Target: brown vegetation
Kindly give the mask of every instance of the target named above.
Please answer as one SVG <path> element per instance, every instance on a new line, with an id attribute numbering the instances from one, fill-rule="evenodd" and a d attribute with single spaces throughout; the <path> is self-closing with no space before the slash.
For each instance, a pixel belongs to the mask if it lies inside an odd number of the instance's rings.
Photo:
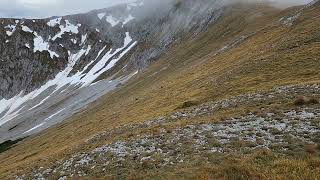
<path id="1" fill-rule="evenodd" d="M 311 104 L 319 104 L 319 100 L 315 98 L 314 97 L 310 98 L 304 96 L 300 96 L 294 101 L 294 105 L 299 106 Z"/>
<path id="2" fill-rule="evenodd" d="M 62 159 L 68 154 L 85 151 L 110 142 L 119 137 L 115 137 L 98 142 L 94 145 L 86 145 L 86 140 L 100 132 L 113 129 L 122 125 L 129 124 L 168 114 L 181 105 L 181 102 L 187 102 L 192 99 L 200 103 L 219 100 L 237 95 L 259 91 L 268 90 L 276 86 L 319 83 L 320 79 L 320 43 L 319 39 L 320 25 L 319 19 L 312 19 L 318 16 L 320 9 L 316 8 L 308 10 L 298 19 L 297 23 L 290 27 L 280 24 L 279 19 L 295 11 L 295 8 L 283 11 L 259 4 L 250 6 L 237 6 L 216 24 L 209 27 L 207 31 L 195 39 L 186 39 L 178 43 L 165 55 L 152 65 L 144 72 L 130 81 L 120 89 L 106 95 L 100 101 L 93 104 L 88 110 L 77 115 L 68 120 L 37 135 L 23 140 L 10 150 L 0 154 L 0 178 L 5 179 L 17 173 L 22 174 L 37 166 L 43 166 Z M 135 179 L 160 177 L 159 179 L 257 179 L 319 179 L 320 165 L 319 155 L 305 158 L 278 157 L 274 153 L 268 153 L 260 155 L 251 154 L 246 157 L 239 157 L 231 155 L 223 159 L 219 156 L 205 157 L 215 163 L 208 164 L 200 157 L 195 157 L 193 162 L 153 171 L 133 170 L 131 177 Z M 254 34 L 236 47 L 216 55 L 217 51 L 243 35 L 254 33 Z M 230 112 L 226 110 L 203 120 L 214 121 L 221 117 L 230 116 Z M 239 107 L 234 115 L 239 115 L 247 110 L 251 111 L 258 107 Z M 155 76 L 150 76 L 165 66 L 169 67 Z M 274 107 L 280 108 L 286 104 L 279 101 Z M 308 152 L 313 153 L 315 147 L 305 147 Z M 142 164 L 142 168 L 148 168 L 152 166 L 147 162 Z M 241 146 L 247 146 L 251 145 L 244 142 L 236 142 Z M 189 107 L 194 103 L 185 103 L 182 107 Z M 181 124 L 177 123 L 170 126 L 178 126 Z M 158 134 L 155 129 L 154 134 Z"/>

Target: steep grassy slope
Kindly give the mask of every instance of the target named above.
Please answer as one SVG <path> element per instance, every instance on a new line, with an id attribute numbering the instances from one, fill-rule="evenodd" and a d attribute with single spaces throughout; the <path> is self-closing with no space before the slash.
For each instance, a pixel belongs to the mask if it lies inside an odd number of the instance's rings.
<path id="1" fill-rule="evenodd" d="M 111 142 L 115 139 L 127 137 L 129 133 L 136 135 L 145 131 L 143 129 L 117 134 L 110 138 L 103 138 L 93 143 L 86 143 L 86 140 L 103 131 L 107 131 L 119 126 L 137 123 L 153 118 L 170 114 L 180 108 L 184 108 L 188 101 L 197 104 L 225 99 L 238 95 L 260 91 L 267 91 L 275 87 L 287 85 L 303 85 L 320 83 L 319 69 L 320 65 L 320 27 L 319 6 L 308 9 L 290 26 L 282 24 L 279 20 L 285 16 L 289 16 L 296 11 L 299 7 L 281 11 L 265 5 L 242 5 L 238 4 L 229 9 L 225 15 L 215 24 L 209 27 L 207 31 L 196 37 L 186 39 L 176 43 L 174 47 L 145 71 L 117 90 L 108 94 L 85 111 L 66 121 L 35 136 L 25 139 L 9 150 L 0 154 L 0 176 L 4 178 L 14 174 L 23 174 L 36 167 L 46 166 L 73 153 L 86 151 Z M 314 174 L 319 171 L 319 166 L 315 165 L 319 160 L 319 155 L 302 159 L 278 158 L 270 152 L 260 151 L 245 157 L 235 155 L 214 157 L 212 162 L 218 162 L 219 166 L 197 163 L 201 158 L 194 155 L 195 163 L 190 165 L 182 163 L 171 168 L 163 168 L 159 170 L 150 170 L 146 176 L 150 178 L 155 175 L 160 177 L 193 178 L 206 179 L 219 172 L 218 178 L 266 178 L 268 174 L 274 178 L 282 178 L 296 170 L 300 172 L 293 175 L 315 178 Z M 248 103 L 229 110 L 223 110 L 207 117 L 191 118 L 190 122 L 207 121 L 215 121 L 238 115 L 248 111 L 256 111 L 259 103 Z M 285 108 L 289 105 L 278 100 L 277 106 L 268 108 Z M 171 128 L 179 127 L 186 122 L 178 122 L 167 125 Z M 128 173 L 134 178 L 142 178 L 141 174 Z M 230 173 L 235 175 L 232 177 L 227 177 Z M 145 173 L 146 170 L 136 171 Z M 256 164 L 260 165 L 260 170 Z"/>

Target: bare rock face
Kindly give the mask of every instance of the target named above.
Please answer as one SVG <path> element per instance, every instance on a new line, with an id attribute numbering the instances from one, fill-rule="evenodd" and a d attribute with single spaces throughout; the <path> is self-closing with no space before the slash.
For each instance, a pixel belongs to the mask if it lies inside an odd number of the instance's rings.
<path id="1" fill-rule="evenodd" d="M 58 26 L 48 26 L 49 20 L 25 20 L 1 19 L 0 43 L 1 63 L 0 80 L 0 97 L 6 98 L 10 98 L 18 94 L 22 91 L 26 93 L 38 88 L 61 71 L 66 68 L 69 58 L 68 51 L 73 52 L 78 51 L 86 45 L 81 43 L 82 34 L 88 32 L 90 37 L 95 37 L 94 32 L 90 32 L 90 28 L 78 24 L 74 26 L 70 24 L 70 28 L 77 28 L 73 34 L 69 29 L 58 37 L 57 34 L 61 32 L 64 27 L 69 28 L 66 24 L 69 20 L 60 19 L 61 28 Z M 98 48 L 99 44 L 94 46 Z M 98 39 L 92 38 L 93 41 Z M 107 42 L 101 42 L 102 44 Z"/>
<path id="2" fill-rule="evenodd" d="M 22 91 L 28 93 L 38 88 L 56 75 L 66 67 L 70 59 L 68 52 L 74 53 L 89 46 L 91 48 L 90 52 L 82 56 L 75 66 L 71 74 L 81 70 L 93 59 L 97 58 L 98 53 L 106 44 L 110 50 L 120 48 L 124 45 L 124 39 L 127 31 L 134 40 L 148 45 L 148 47 L 137 47 L 137 53 L 133 53 L 129 62 L 143 69 L 153 59 L 160 55 L 167 47 L 184 33 L 189 35 L 200 32 L 207 25 L 218 17 L 221 12 L 217 3 L 211 2 L 209 6 L 206 0 L 196 2 L 188 0 L 179 2 L 167 2 L 159 3 L 155 6 L 153 1 L 149 1 L 137 3 L 121 5 L 107 9 L 97 10 L 84 14 L 73 15 L 62 17 L 54 17 L 47 19 L 40 19 L 36 20 L 28 19 L 0 19 L 0 48 L 1 58 L 0 63 L 1 67 L 0 74 L 0 97 L 8 99 L 18 94 Z"/>

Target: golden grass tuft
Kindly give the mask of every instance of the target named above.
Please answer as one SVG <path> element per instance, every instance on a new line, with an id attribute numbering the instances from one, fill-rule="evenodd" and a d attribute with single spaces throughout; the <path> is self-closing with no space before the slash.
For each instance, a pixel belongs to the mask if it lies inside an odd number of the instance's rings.
<path id="1" fill-rule="evenodd" d="M 313 97 L 309 98 L 304 96 L 299 96 L 299 98 L 298 96 L 294 102 L 294 105 L 299 106 L 314 104 L 319 104 L 319 100 Z"/>

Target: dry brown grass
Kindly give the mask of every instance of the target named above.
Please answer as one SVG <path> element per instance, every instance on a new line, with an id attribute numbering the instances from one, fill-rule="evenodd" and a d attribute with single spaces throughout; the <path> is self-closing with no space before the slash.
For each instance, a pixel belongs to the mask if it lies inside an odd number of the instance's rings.
<path id="1" fill-rule="evenodd" d="M 215 161 L 215 164 L 206 164 L 204 159 L 200 158 L 193 164 L 179 165 L 165 169 L 158 170 L 139 171 L 133 172 L 129 175 L 133 179 L 200 179 L 198 180 L 207 179 L 236 179 L 240 180 L 251 179 L 258 179 L 256 180 L 265 179 L 318 179 L 320 176 L 319 159 L 312 158 L 308 159 L 290 159 L 274 155 L 271 151 L 262 149 L 249 157 L 242 157 L 235 155 L 223 156 L 225 155 L 220 155 L 220 157 L 212 157 L 211 161 Z"/>
<path id="2" fill-rule="evenodd" d="M 314 97 L 309 98 L 304 96 L 299 96 L 299 98 L 298 96 L 294 102 L 294 105 L 299 106 L 301 106 L 311 104 L 319 104 L 319 100 Z"/>
<path id="3" fill-rule="evenodd" d="M 318 36 L 320 29 L 320 22 L 313 19 L 318 13 L 319 9 L 306 12 L 293 27 L 281 26 L 278 20 L 285 14 L 292 10 L 281 12 L 270 7 L 258 5 L 253 7 L 247 7 L 239 6 L 235 7 L 230 15 L 220 20 L 217 24 L 210 26 L 207 32 L 201 35 L 197 39 L 185 40 L 177 44 L 165 55 L 138 76 L 133 79 L 120 89 L 106 95 L 99 101 L 91 105 L 90 109 L 78 115 L 35 136 L 23 140 L 10 150 L 0 154 L 0 179 L 16 173 L 22 172 L 36 166 L 44 166 L 74 152 L 87 150 L 111 141 L 111 139 L 92 145 L 88 146 L 83 142 L 99 132 L 114 128 L 124 124 L 139 122 L 154 117 L 165 115 L 175 110 L 184 102 L 194 100 L 200 103 L 208 101 L 214 101 L 245 93 L 254 92 L 258 90 L 267 90 L 276 86 L 295 84 L 320 83 L 319 69 L 320 65 L 320 41 Z M 237 161 L 233 166 L 224 164 L 201 171 L 196 166 L 182 167 L 173 171 L 160 171 L 159 177 L 195 178 L 204 179 L 208 177 L 227 178 L 263 178 L 268 176 L 280 179 L 290 177 L 309 177 L 314 180 L 315 176 L 310 166 L 311 160 L 292 160 L 282 159 L 269 161 L 267 166 L 261 166 L 260 171 L 251 161 L 243 163 Z M 246 40 L 240 45 L 224 53 L 214 56 L 217 50 L 241 36 L 253 32 L 257 33 Z M 228 176 L 231 167 L 236 173 L 233 177 Z M 164 67 L 168 67 L 156 75 L 152 75 Z M 259 12 L 260 17 L 251 18 Z M 179 172 L 185 173 L 185 176 L 178 176 Z M 140 173 L 132 177 L 140 177 Z M 153 177 L 145 174 L 145 177 Z M 205 168 L 203 164 L 200 169 Z"/>

